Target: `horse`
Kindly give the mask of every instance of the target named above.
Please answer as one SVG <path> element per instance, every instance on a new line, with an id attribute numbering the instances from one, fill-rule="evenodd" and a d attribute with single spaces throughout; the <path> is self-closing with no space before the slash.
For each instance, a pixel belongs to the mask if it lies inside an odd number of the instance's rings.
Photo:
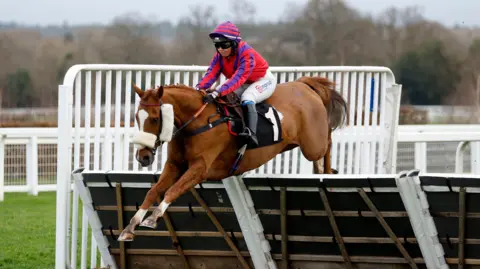
<path id="1" fill-rule="evenodd" d="M 270 134 L 263 146 L 245 148 L 245 144 L 241 144 L 232 129 L 231 121 L 241 119 L 241 111 L 235 115 L 234 104 L 227 102 L 229 98 L 219 99 L 211 104 L 202 103 L 202 98 L 208 92 L 183 85 L 169 85 L 161 86 L 143 91 L 133 83 L 133 87 L 140 100 L 135 116 L 139 129 L 134 138 L 136 160 L 144 167 L 152 165 L 157 147 L 168 141 L 167 158 L 162 172 L 158 180 L 147 193 L 142 204 L 118 237 L 117 241 L 133 241 L 136 225 L 156 229 L 157 221 L 174 201 L 188 190 L 207 180 L 221 180 L 232 175 L 238 175 L 257 168 L 266 163 L 280 153 L 299 147 L 306 159 L 316 164 L 323 158 L 324 174 L 333 173 L 330 164 L 331 132 L 345 123 L 348 104 L 334 88 L 334 83 L 326 78 L 303 76 L 294 81 L 277 84 L 273 95 L 256 106 L 264 109 L 263 118 L 267 118 L 267 122 L 257 128 L 258 133 L 267 130 L 266 134 Z M 159 199 L 163 193 L 163 199 L 148 218 L 143 220 L 150 206 Z M 240 155 L 239 150 L 240 145 L 244 150 Z M 258 141 L 262 141 L 261 134 Z"/>

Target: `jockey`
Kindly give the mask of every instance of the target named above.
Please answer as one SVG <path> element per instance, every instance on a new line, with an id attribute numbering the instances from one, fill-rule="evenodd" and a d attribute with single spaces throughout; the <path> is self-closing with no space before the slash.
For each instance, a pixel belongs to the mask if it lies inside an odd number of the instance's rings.
<path id="1" fill-rule="evenodd" d="M 239 96 L 241 101 L 242 106 L 246 110 L 248 127 L 239 135 L 248 138 L 253 144 L 258 145 L 256 134 L 257 121 L 258 117 L 255 104 L 263 101 L 272 95 L 276 87 L 277 82 L 275 77 L 269 70 L 268 62 L 256 51 L 241 38 L 239 29 L 232 23 L 228 21 L 217 26 L 209 35 L 214 44 L 216 51 L 212 59 L 205 75 L 196 86 L 197 90 L 210 88 L 222 73 L 228 79 L 221 85 L 217 86 L 215 90 L 204 97 L 204 103 L 211 103 L 218 97 L 224 96 L 233 92 Z"/>

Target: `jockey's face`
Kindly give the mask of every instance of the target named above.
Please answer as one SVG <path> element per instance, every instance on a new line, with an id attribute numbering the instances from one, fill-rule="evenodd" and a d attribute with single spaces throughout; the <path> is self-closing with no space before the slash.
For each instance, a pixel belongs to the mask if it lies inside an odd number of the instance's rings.
<path id="1" fill-rule="evenodd" d="M 230 41 L 225 41 L 227 42 L 223 42 L 215 43 L 215 46 L 217 50 L 223 57 L 229 57 L 232 51 L 232 42 Z"/>

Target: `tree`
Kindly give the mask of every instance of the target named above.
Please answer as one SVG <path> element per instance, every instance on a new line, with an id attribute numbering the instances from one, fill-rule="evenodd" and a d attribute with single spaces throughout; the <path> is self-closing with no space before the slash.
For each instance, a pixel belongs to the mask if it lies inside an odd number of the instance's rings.
<path id="1" fill-rule="evenodd" d="M 155 31 L 152 22 L 137 15 L 129 13 L 116 17 L 111 25 L 106 28 L 102 38 L 97 43 L 99 53 L 102 62 L 111 63 L 140 64 L 157 64 L 163 61 L 164 55 L 163 49 L 155 36 Z"/>
<path id="2" fill-rule="evenodd" d="M 414 105 L 440 105 L 455 89 L 460 77 L 459 69 L 460 65 L 456 60 L 446 55 L 443 42 L 438 41 L 433 41 L 424 45 L 418 50 L 410 51 L 400 57 L 398 61 L 394 64 L 393 69 L 399 83 L 403 85 L 404 98 L 403 103 L 409 102 Z"/>
<path id="3" fill-rule="evenodd" d="M 468 53 L 468 61 L 467 63 L 472 70 L 473 72 L 474 77 L 475 77 L 480 74 L 480 38 L 476 38 L 472 43 L 469 48 Z"/>
<path id="4" fill-rule="evenodd" d="M 376 34 L 373 22 L 368 18 L 364 18 L 354 9 L 349 6 L 342 0 L 310 0 L 305 6 L 303 10 L 297 15 L 297 19 L 291 23 L 285 33 L 281 42 L 288 41 L 293 41 L 299 45 L 300 50 L 303 54 L 303 64 L 312 65 L 348 65 L 365 64 L 365 62 L 370 60 L 370 56 L 366 57 L 368 51 L 375 51 L 370 44 L 375 44 L 374 40 Z"/>
<path id="5" fill-rule="evenodd" d="M 381 38 L 384 49 L 382 50 L 388 63 L 394 61 L 401 55 L 405 48 L 403 47 L 410 48 L 413 44 L 413 39 L 424 21 L 424 20 L 421 14 L 421 9 L 416 6 L 408 7 L 401 9 L 394 7 L 387 8 L 385 11 L 380 14 L 377 24 L 377 30 Z"/>
<path id="6" fill-rule="evenodd" d="M 466 53 L 466 57 L 463 63 L 462 67 L 462 80 L 458 88 L 459 91 L 462 91 L 461 94 L 457 94 L 455 99 L 455 103 L 459 104 L 470 105 L 479 105 L 480 103 L 480 40 L 479 38 L 473 40 Z"/>
<path id="7" fill-rule="evenodd" d="M 28 69 L 30 72 L 30 78 L 32 82 L 33 90 L 35 92 L 35 96 L 40 98 L 35 100 L 35 106 L 47 106 L 52 107 L 57 104 L 57 89 L 59 82 L 63 80 L 63 76 L 59 75 L 59 72 L 62 56 L 66 54 L 67 47 L 64 45 L 63 41 L 60 37 L 59 39 L 47 39 L 37 43 L 37 50 L 34 58 L 32 62 L 32 68 Z M 48 68 L 44 67 L 48 66 Z"/>
<path id="8" fill-rule="evenodd" d="M 185 64 L 200 64 L 204 65 L 209 62 L 215 50 L 208 37 L 208 33 L 213 30 L 217 23 L 217 20 L 214 13 L 215 9 L 214 6 L 196 5 L 189 7 L 190 13 L 186 16 L 182 17 L 177 28 L 178 35 L 176 41 L 176 57 L 179 62 Z M 181 28 L 184 31 L 180 31 Z"/>
<path id="9" fill-rule="evenodd" d="M 16 72 L 8 75 L 7 82 L 8 80 L 7 87 L 7 91 L 8 97 L 11 103 L 16 107 L 32 107 L 34 100 L 34 95 L 33 90 L 32 83 L 29 72 L 26 70 L 21 68 L 16 70 Z"/>
<path id="10" fill-rule="evenodd" d="M 247 0 L 230 0 L 229 4 L 233 20 L 236 24 L 241 24 L 250 25 L 255 24 L 256 11 L 255 7 L 253 3 Z"/>
<path id="11" fill-rule="evenodd" d="M 4 91 L 3 88 L 0 87 L 0 112 L 2 109 L 2 104 Z"/>

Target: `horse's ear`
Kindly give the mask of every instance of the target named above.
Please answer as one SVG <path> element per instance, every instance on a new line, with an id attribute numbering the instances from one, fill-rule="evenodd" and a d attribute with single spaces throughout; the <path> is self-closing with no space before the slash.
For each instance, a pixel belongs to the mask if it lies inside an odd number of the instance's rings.
<path id="1" fill-rule="evenodd" d="M 159 99 L 163 96 L 164 90 L 163 86 L 159 86 L 157 92 L 157 96 Z"/>
<path id="2" fill-rule="evenodd" d="M 137 94 L 140 98 L 142 98 L 144 94 L 144 91 L 137 86 L 133 83 L 132 84 L 134 89 Z"/>

